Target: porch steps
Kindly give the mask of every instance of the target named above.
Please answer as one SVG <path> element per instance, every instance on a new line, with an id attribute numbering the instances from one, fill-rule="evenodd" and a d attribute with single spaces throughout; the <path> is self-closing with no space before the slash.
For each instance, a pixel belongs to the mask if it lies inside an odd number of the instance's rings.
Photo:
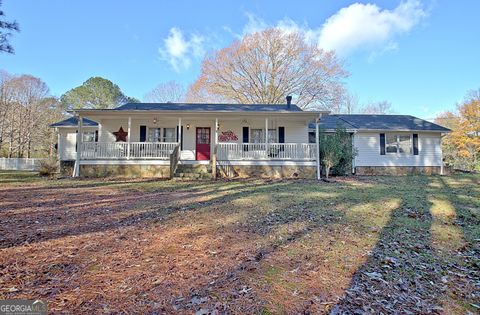
<path id="1" fill-rule="evenodd" d="M 207 164 L 179 164 L 173 177 L 175 179 L 183 179 L 187 180 L 196 179 L 212 179 L 212 169 L 211 165 Z"/>

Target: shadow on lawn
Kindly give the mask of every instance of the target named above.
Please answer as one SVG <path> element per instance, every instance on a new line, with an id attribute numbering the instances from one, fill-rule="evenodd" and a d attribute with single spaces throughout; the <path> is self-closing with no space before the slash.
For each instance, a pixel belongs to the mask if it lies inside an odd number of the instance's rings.
<path id="1" fill-rule="evenodd" d="M 449 292 L 442 281 L 444 262 L 433 246 L 432 227 L 436 219 L 432 215 L 432 198 L 437 198 L 439 193 L 450 188 L 444 181 L 442 190 L 436 190 L 429 185 L 442 185 L 442 177 L 400 177 L 395 180 L 378 178 L 374 186 L 365 189 L 366 185 L 352 186 L 345 184 L 314 184 L 306 182 L 284 181 L 265 182 L 257 180 L 232 182 L 196 182 L 176 183 L 172 186 L 178 191 L 168 199 L 162 199 L 166 188 L 149 182 L 139 189 L 136 183 L 117 186 L 118 182 L 111 183 L 121 189 L 139 191 L 139 195 L 119 196 L 118 203 L 109 213 L 104 211 L 107 205 L 100 200 L 84 198 L 85 203 L 75 205 L 72 210 L 93 208 L 49 222 L 49 231 L 38 233 L 26 230 L 19 231 L 6 242 L 0 239 L 0 248 L 16 246 L 29 242 L 35 242 L 97 232 L 103 232 L 138 226 L 143 228 L 157 224 L 168 225 L 170 221 L 183 215 L 209 213 L 209 218 L 220 220 L 243 211 L 246 215 L 238 222 L 228 222 L 206 236 L 217 236 L 226 232 L 233 234 L 238 230 L 243 233 L 258 236 L 266 242 L 255 248 L 252 243 L 243 248 L 255 249 L 248 257 L 230 262 L 231 268 L 226 269 L 213 285 L 197 284 L 183 293 L 207 297 L 212 289 L 220 295 L 210 298 L 212 308 L 215 302 L 224 303 L 233 299 L 244 299 L 243 308 L 232 310 L 247 313 L 258 313 L 268 302 L 252 292 L 239 296 L 224 288 L 237 285 L 240 277 L 255 276 L 250 266 L 260 263 L 287 245 L 297 242 L 311 233 L 335 233 L 331 228 L 338 226 L 347 227 L 353 222 L 346 218 L 350 209 L 361 203 L 381 203 L 393 198 L 400 199 L 400 206 L 390 213 L 390 218 L 379 234 L 377 243 L 366 262 L 358 268 L 345 295 L 333 309 L 333 314 L 354 313 L 399 313 L 409 311 L 413 313 L 440 312 L 439 307 Z M 289 232 L 282 238 L 270 238 L 279 229 L 291 223 L 300 224 L 301 228 Z M 52 202 L 49 212 L 28 213 L 29 221 L 34 220 L 42 215 L 55 216 Z M 260 205 L 261 198 L 265 198 L 270 209 L 255 214 L 257 201 Z M 355 227 L 357 234 L 366 233 L 370 227 L 358 223 Z M 198 305 L 177 305 L 184 310 L 196 311 Z M 292 308 L 297 312 L 308 310 L 309 306 L 300 305 Z M 238 205 L 240 199 L 252 200 L 254 204 Z M 450 193 L 451 204 L 457 204 L 456 195 Z M 317 196 L 311 199 L 305 198 L 310 194 Z M 115 202 L 114 198 L 103 202 Z M 76 224 L 64 225 L 70 221 Z M 395 181 L 399 184 L 393 189 Z M 140 193 L 144 188 L 148 192 Z M 244 240 L 247 244 L 253 241 Z"/>
<path id="2" fill-rule="evenodd" d="M 137 193 L 129 191 L 129 187 L 135 187 L 135 183 L 127 182 L 125 187 L 117 182 L 111 182 L 110 184 L 122 189 L 126 195 L 97 196 L 86 191 L 71 193 L 59 196 L 51 192 L 51 188 L 37 188 L 40 200 L 34 202 L 31 206 L 40 207 L 39 211 L 31 210 L 27 211 L 15 209 L 15 207 L 23 206 L 23 202 L 31 202 L 19 198 L 18 193 L 1 199 L 4 204 L 4 212 L 0 214 L 3 222 L 9 223 L 0 228 L 0 249 L 30 243 L 34 243 L 58 238 L 119 229 L 137 225 L 154 224 L 161 221 L 165 223 L 178 212 L 194 211 L 198 212 L 213 204 L 228 202 L 237 198 L 251 194 L 261 194 L 283 183 L 274 183 L 270 185 L 266 185 L 258 181 L 243 181 L 239 183 L 232 182 L 227 188 L 219 188 L 216 182 L 195 183 L 191 182 L 176 183 L 177 193 L 172 193 L 159 188 L 160 192 L 144 193 Z M 3 189 L 0 194 L 4 196 L 12 192 Z M 82 186 L 82 188 L 96 188 L 95 184 Z M 77 187 L 63 186 L 58 188 L 68 189 Z M 194 199 L 206 199 L 195 203 Z M 10 228 L 16 226 L 15 230 Z"/>
<path id="3" fill-rule="evenodd" d="M 442 177 L 433 177 L 407 177 L 407 181 L 412 180 L 419 181 L 423 189 L 419 190 L 398 188 L 394 193 L 402 198 L 401 206 L 393 212 L 389 221 L 382 231 L 378 241 L 368 259 L 356 272 L 342 299 L 331 309 L 331 314 L 363 314 L 380 313 L 389 314 L 394 313 L 415 314 L 464 313 L 465 309 L 475 310 L 468 305 L 468 301 L 477 303 L 471 296 L 479 290 L 480 277 L 471 275 L 475 274 L 475 264 L 469 270 L 462 265 L 466 258 L 461 254 L 469 245 L 459 248 L 458 244 L 464 242 L 467 235 L 472 234 L 469 227 L 476 226 L 470 216 L 465 224 L 461 224 L 462 228 L 458 230 L 458 221 L 450 220 L 455 217 L 467 218 L 459 206 L 461 203 Z M 475 260 L 480 258 L 478 250 L 469 251 L 469 258 Z M 451 212 L 444 213 L 446 206 L 438 202 L 446 200 L 447 195 Z M 458 232 L 446 235 L 453 228 Z M 458 276 L 459 270 L 463 271 L 463 275 Z M 459 280 L 465 282 L 459 285 Z"/>

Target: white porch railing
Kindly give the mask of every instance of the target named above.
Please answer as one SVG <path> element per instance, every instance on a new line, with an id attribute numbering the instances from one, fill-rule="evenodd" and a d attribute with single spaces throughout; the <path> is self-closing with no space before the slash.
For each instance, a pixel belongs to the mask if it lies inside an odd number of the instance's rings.
<path id="1" fill-rule="evenodd" d="M 129 143 L 125 142 L 104 143 L 100 142 L 92 143 L 94 142 L 82 143 L 81 154 L 81 159 L 87 160 L 98 159 L 162 159 L 169 160 L 170 155 L 178 144 L 175 142 L 133 142 Z"/>
<path id="2" fill-rule="evenodd" d="M 316 156 L 315 152 L 316 148 L 316 144 L 304 143 L 245 143 L 241 144 L 235 143 L 219 143 L 217 146 L 217 160 L 223 161 L 228 160 L 315 160 Z"/>

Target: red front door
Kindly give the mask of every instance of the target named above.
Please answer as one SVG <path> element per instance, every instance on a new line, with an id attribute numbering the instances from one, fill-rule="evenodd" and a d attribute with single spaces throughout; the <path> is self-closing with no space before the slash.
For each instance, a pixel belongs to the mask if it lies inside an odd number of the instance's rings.
<path id="1" fill-rule="evenodd" d="M 210 160 L 210 127 L 197 127 L 196 130 L 196 160 Z"/>

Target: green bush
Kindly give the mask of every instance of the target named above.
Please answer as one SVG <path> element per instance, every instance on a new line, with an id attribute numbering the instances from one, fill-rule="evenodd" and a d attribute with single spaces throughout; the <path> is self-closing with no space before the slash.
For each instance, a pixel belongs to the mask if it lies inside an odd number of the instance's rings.
<path id="1" fill-rule="evenodd" d="M 39 175 L 44 176 L 52 176 L 57 173 L 58 168 L 58 164 L 56 160 L 54 159 L 47 159 L 40 161 Z"/>
<path id="2" fill-rule="evenodd" d="M 355 148 L 353 148 L 351 135 L 343 128 L 337 126 L 335 132 L 329 133 L 320 130 L 319 138 L 320 158 L 320 162 L 325 172 L 326 179 L 328 178 L 331 172 L 337 175 L 344 175 L 350 172 L 353 158 L 356 156 L 357 152 Z"/>

